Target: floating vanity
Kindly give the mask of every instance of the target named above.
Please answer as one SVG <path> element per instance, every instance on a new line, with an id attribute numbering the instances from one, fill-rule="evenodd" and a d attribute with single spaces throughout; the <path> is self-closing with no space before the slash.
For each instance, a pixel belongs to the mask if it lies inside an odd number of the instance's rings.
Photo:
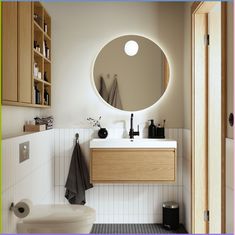
<path id="1" fill-rule="evenodd" d="M 177 152 L 177 143 L 175 140 L 163 139 L 94 139 L 90 141 L 91 157 L 90 165 L 91 179 L 92 183 L 129 183 L 134 182 L 138 183 L 157 182 L 176 182 Z"/>

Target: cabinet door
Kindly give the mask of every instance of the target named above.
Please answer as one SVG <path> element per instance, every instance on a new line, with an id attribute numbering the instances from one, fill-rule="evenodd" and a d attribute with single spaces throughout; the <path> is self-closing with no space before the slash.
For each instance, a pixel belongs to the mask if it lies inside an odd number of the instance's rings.
<path id="1" fill-rule="evenodd" d="M 17 2 L 3 2 L 2 5 L 2 101 L 17 101 Z"/>
<path id="2" fill-rule="evenodd" d="M 31 92 L 32 88 L 32 6 L 31 2 L 18 2 L 18 101 L 24 103 L 31 103 L 32 99 L 31 100 L 32 94 Z"/>
<path id="3" fill-rule="evenodd" d="M 91 178 L 92 182 L 153 182 L 151 181 L 174 182 L 176 179 L 176 167 L 175 150 L 157 150 L 135 149 L 123 149 L 119 150 L 111 149 L 93 149 L 91 155 Z"/>

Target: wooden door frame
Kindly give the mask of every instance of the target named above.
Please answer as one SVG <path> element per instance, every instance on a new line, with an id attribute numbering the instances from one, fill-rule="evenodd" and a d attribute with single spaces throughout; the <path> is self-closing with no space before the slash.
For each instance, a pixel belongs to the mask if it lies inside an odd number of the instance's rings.
<path id="1" fill-rule="evenodd" d="M 222 202 L 221 215 L 221 232 L 225 233 L 226 229 L 225 227 L 226 221 L 225 214 L 226 216 L 225 207 L 226 209 L 225 199 L 226 201 L 225 188 L 226 183 L 225 172 L 225 147 L 226 125 L 226 78 L 227 74 L 226 67 L 226 52 L 227 48 L 226 37 L 226 21 L 227 17 L 226 12 L 226 2 L 221 2 L 221 64 L 221 76 L 222 80 L 221 95 L 222 98 L 221 103 L 221 134 L 221 151 L 222 155 L 221 164 L 221 181 L 222 185 L 221 196 Z M 191 124 L 192 130 L 191 135 L 192 157 L 192 174 L 191 183 L 192 187 L 191 194 L 191 209 L 192 233 L 198 233 L 195 227 L 195 221 L 196 217 L 195 212 L 195 204 L 196 200 L 195 193 L 195 152 L 194 154 L 195 146 L 194 138 L 195 132 L 195 115 L 194 111 L 195 105 L 195 93 L 194 89 L 195 77 L 195 40 L 195 18 L 196 14 L 205 14 L 209 12 L 214 6 L 217 2 L 204 2 L 193 2 L 191 9 L 191 48 L 191 84 L 192 98 L 191 115 Z M 204 233 L 209 233 L 209 228 L 206 224 Z M 207 189 L 208 187 L 208 181 L 205 182 Z M 205 200 L 207 201 L 207 197 Z"/>

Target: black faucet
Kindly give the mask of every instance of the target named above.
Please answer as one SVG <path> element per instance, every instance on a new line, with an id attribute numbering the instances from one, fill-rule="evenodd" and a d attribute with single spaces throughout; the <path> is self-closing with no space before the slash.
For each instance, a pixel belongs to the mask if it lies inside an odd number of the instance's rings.
<path id="1" fill-rule="evenodd" d="M 138 127 L 138 131 L 134 131 L 133 126 L 133 113 L 131 113 L 130 124 L 130 129 L 129 133 L 130 139 L 134 139 L 134 136 L 137 135 L 139 136 L 139 124 Z"/>

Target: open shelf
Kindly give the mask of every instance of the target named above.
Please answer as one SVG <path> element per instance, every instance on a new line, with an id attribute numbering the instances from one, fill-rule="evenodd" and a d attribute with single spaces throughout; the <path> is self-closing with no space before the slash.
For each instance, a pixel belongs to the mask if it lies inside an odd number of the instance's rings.
<path id="1" fill-rule="evenodd" d="M 51 36 L 51 19 L 49 15 L 45 9 L 44 10 L 44 30 L 45 34 L 47 34 L 50 38 Z"/>
<path id="2" fill-rule="evenodd" d="M 43 11 L 44 9 L 40 2 L 34 2 L 33 5 L 34 5 L 33 8 L 33 18 L 36 23 L 42 28 L 43 24 L 44 11 Z"/>
<path id="3" fill-rule="evenodd" d="M 33 72 L 32 76 L 33 82 L 32 81 L 33 86 L 32 91 L 32 102 L 35 106 L 40 107 L 50 107 L 51 103 L 51 19 L 49 15 L 44 8 L 40 2 L 33 2 L 33 33 L 32 32 L 33 37 Z M 35 69 L 35 63 L 36 65 L 36 72 Z M 37 75 L 39 71 L 39 77 Z"/>
<path id="4" fill-rule="evenodd" d="M 43 54 L 35 49 L 34 48 L 34 53 L 43 58 L 46 62 L 50 64 L 51 62 L 49 59 L 44 56 L 43 55 Z"/>

